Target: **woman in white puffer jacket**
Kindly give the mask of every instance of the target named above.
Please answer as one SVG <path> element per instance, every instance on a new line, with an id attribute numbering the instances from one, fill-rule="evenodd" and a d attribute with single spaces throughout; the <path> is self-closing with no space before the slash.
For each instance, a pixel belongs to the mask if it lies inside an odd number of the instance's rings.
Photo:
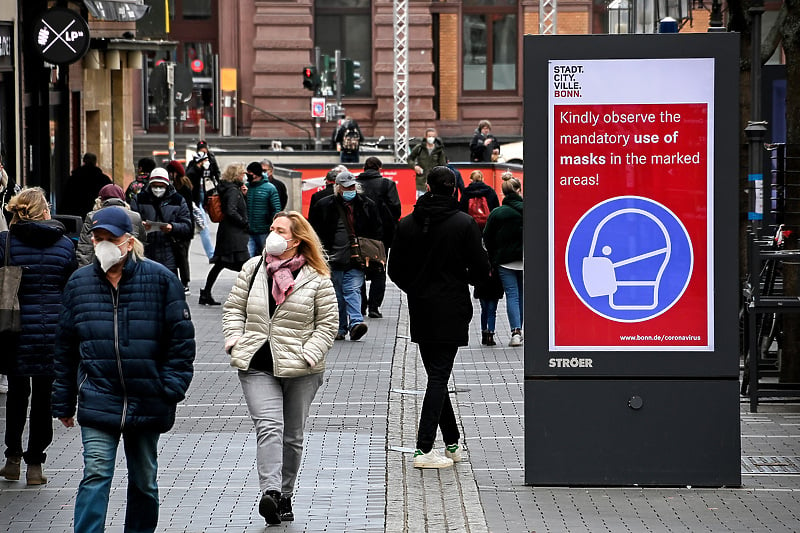
<path id="1" fill-rule="evenodd" d="M 226 339 L 225 348 L 231 359 L 231 366 L 237 368 L 244 395 L 257 433 L 257 465 L 261 495 L 259 511 L 269 525 L 294 520 L 291 499 L 302 456 L 304 427 L 311 402 L 323 380 L 326 354 L 333 345 L 338 326 L 338 305 L 322 246 L 312 227 L 299 212 L 280 212 L 274 218 L 262 257 L 251 259 L 245 263 L 223 307 L 223 331 Z"/>

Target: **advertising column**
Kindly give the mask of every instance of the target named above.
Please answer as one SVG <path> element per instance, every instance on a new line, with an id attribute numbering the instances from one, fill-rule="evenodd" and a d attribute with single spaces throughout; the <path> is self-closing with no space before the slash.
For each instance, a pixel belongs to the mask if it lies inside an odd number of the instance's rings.
<path id="1" fill-rule="evenodd" d="M 525 230 L 526 321 L 525 370 L 526 483 L 548 485 L 740 485 L 739 460 L 737 202 L 737 80 L 738 37 L 731 34 L 615 35 L 525 37 L 526 106 L 525 173 L 546 178 L 526 185 Z"/>

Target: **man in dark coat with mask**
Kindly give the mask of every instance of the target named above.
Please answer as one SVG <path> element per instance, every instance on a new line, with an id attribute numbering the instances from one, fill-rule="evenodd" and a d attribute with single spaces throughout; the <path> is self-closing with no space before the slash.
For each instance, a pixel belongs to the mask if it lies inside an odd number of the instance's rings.
<path id="1" fill-rule="evenodd" d="M 481 241 L 481 233 L 474 219 L 461 211 L 453 194 L 456 176 L 445 166 L 436 166 L 427 174 L 427 193 L 418 199 L 412 214 L 403 218 L 398 224 L 388 265 L 388 276 L 407 294 L 410 319 L 411 340 L 417 343 L 428 377 L 428 383 L 421 410 L 414 464 L 416 468 L 445 468 L 462 459 L 458 441 L 460 436 L 447 388 L 458 347 L 468 345 L 468 328 L 473 314 L 468 285 L 483 281 L 489 274 L 489 260 Z M 446 448 L 444 457 L 433 448 L 437 427 L 441 429 Z"/>
<path id="2" fill-rule="evenodd" d="M 130 207 L 140 214 L 147 233 L 147 241 L 145 245 L 145 257 L 160 263 L 177 275 L 178 267 L 173 244 L 175 239 L 185 239 L 191 237 L 194 227 L 190 212 L 185 200 L 175 189 L 171 183 L 168 173 L 164 168 L 158 167 L 152 171 L 147 187 L 137 195 L 136 202 Z"/>

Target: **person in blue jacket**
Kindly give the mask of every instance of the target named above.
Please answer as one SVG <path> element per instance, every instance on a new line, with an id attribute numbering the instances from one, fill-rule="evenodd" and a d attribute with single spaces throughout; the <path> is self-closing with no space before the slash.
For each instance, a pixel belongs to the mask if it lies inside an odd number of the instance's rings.
<path id="1" fill-rule="evenodd" d="M 177 404 L 184 398 L 192 378 L 195 353 L 194 329 L 181 281 L 162 265 L 145 258 L 142 243 L 132 236 L 131 220 L 123 208 L 107 207 L 96 212 L 92 220 L 95 262 L 76 271 L 66 284 L 55 348 L 56 375 L 52 396 L 52 414 L 67 428 L 74 427 L 76 419 L 80 425 L 84 452 L 84 473 L 78 489 L 74 512 L 74 528 L 78 533 L 104 531 L 118 444 L 122 437 L 128 468 L 128 481 L 125 531 L 153 532 L 158 522 L 157 452 L 159 436 L 173 427 Z"/>
<path id="2" fill-rule="evenodd" d="M 52 219 L 44 192 L 41 188 L 36 187 L 23 190 L 9 200 L 8 209 L 13 215 L 9 231 L 0 233 L 0 267 L 8 258 L 8 264 L 24 268 L 18 293 L 21 313 L 21 333 L 0 335 L 0 371 L 8 374 L 8 394 L 5 406 L 5 466 L 0 472 L 0 476 L 12 481 L 20 479 L 20 466 L 23 459 L 27 466 L 26 477 L 27 485 L 40 485 L 48 482 L 41 469 L 46 457 L 46 450 L 53 438 L 53 427 L 50 413 L 51 387 L 54 377 L 53 350 L 61 305 L 61 292 L 67 280 L 77 266 L 74 243 L 65 235 L 65 227 L 58 221 Z M 28 426 L 27 448 L 23 449 L 23 436 L 27 420 Z"/>

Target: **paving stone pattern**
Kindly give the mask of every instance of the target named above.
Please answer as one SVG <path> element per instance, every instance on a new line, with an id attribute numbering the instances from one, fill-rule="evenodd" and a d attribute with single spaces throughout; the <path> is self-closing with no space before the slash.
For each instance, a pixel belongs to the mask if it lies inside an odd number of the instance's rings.
<path id="1" fill-rule="evenodd" d="M 477 304 L 470 345 L 459 351 L 451 383 L 455 409 L 461 423 L 466 460 L 447 470 L 416 470 L 411 463 L 426 377 L 415 345 L 409 341 L 407 308 L 398 289 L 389 283 L 383 319 L 367 319 L 370 330 L 360 342 L 338 341 L 328 356 L 326 379 L 313 404 L 307 429 L 305 452 L 294 500 L 296 521 L 269 530 L 320 532 L 615 532 L 797 532 L 800 524 L 800 406 L 762 403 L 758 414 L 750 414 L 742 402 L 742 488 L 703 489 L 530 487 L 524 485 L 523 349 L 506 347 L 510 338 L 503 300 L 498 312 L 498 347 L 481 347 Z M 185 401 L 179 404 L 175 429 L 162 436 L 159 445 L 159 482 L 161 505 L 159 532 L 259 532 L 267 529 L 257 510 L 259 491 L 255 465 L 255 438 L 236 374 L 222 350 L 221 308 L 197 306 L 198 290 L 209 268 L 198 242 L 192 245 L 193 293 L 190 298 L 198 345 L 194 380 Z M 23 482 L 0 481 L 0 532 L 71 532 L 74 498 L 82 471 L 80 432 L 54 422 L 55 435 L 45 466 L 48 485 L 28 488 Z M 123 452 L 120 448 L 107 521 L 108 531 L 123 531 L 127 479 Z M 224 300 L 236 274 L 225 270 L 213 290 L 216 300 Z M 5 430 L 5 396 L 0 394 L 0 430 Z"/>

